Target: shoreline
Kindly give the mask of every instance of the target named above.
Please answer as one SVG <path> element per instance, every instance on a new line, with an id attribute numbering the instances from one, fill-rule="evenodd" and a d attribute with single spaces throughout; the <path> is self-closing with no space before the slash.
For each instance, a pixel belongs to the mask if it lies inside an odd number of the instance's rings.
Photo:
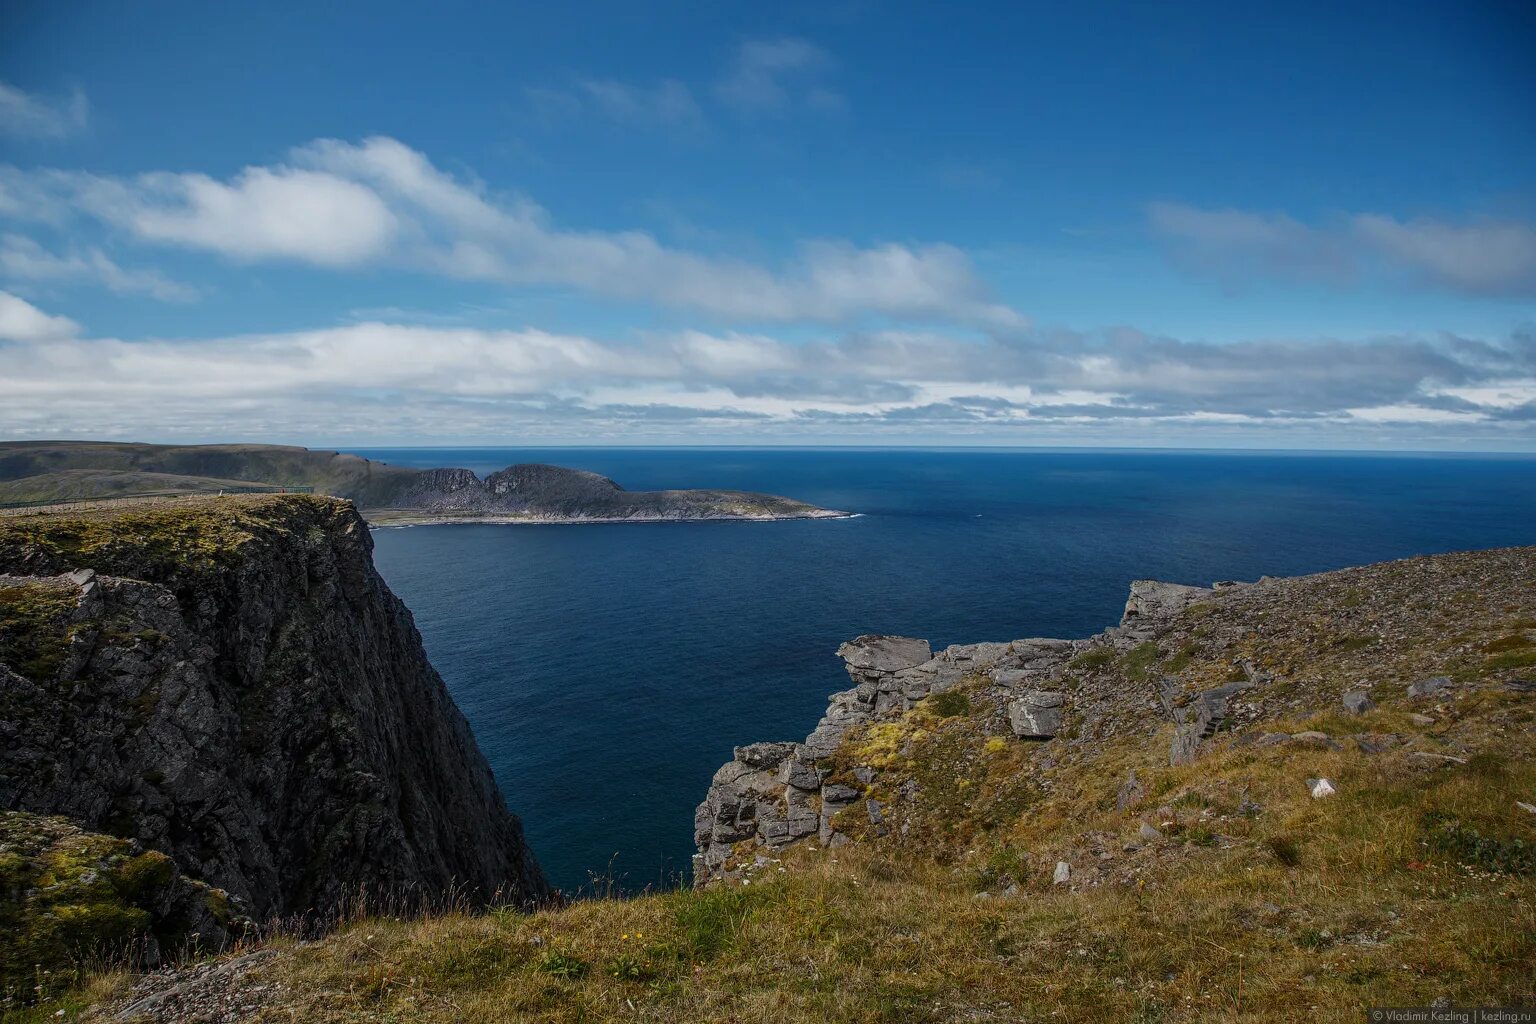
<path id="1" fill-rule="evenodd" d="M 533 516 L 479 513 L 463 515 L 424 512 L 416 513 L 402 510 L 400 515 L 389 515 L 384 518 L 374 518 L 377 513 L 388 513 L 392 510 L 359 510 L 370 529 L 397 528 L 421 526 L 466 525 L 549 526 L 664 523 L 689 524 L 712 522 L 779 522 L 801 520 L 835 520 L 859 518 L 864 514 L 828 510 L 791 514 L 675 516 L 558 516 Z"/>

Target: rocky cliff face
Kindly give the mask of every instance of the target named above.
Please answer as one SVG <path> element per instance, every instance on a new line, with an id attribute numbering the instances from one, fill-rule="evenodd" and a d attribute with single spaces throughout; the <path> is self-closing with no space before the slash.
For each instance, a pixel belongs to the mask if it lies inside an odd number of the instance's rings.
<path id="1" fill-rule="evenodd" d="M 0 526 L 0 808 L 64 816 L 90 830 L 113 833 L 170 855 L 183 872 L 228 892 L 253 919 L 334 910 L 360 895 L 433 903 L 447 900 L 532 902 L 547 894 L 547 885 L 466 724 L 423 651 L 410 614 L 374 571 L 368 529 L 348 502 L 292 495 L 199 500 L 86 514 L 7 517 Z"/>

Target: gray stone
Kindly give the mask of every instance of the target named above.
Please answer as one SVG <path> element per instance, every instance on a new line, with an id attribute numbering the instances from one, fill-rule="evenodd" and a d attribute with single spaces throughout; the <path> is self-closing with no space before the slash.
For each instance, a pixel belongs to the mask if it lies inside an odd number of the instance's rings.
<path id="1" fill-rule="evenodd" d="M 1061 728 L 1063 718 L 1061 709 L 1065 696 L 1059 692 L 1043 691 L 1030 691 L 1020 698 L 1009 703 L 1008 710 L 1010 725 L 1015 734 L 1023 738 L 1046 739 L 1054 737 Z"/>
<path id="2" fill-rule="evenodd" d="M 776 768 L 795 751 L 797 744 L 790 742 L 761 742 L 734 748 L 734 759 L 755 769 L 769 769 Z"/>
<path id="3" fill-rule="evenodd" d="M 866 809 L 867 815 L 871 824 L 878 826 L 884 823 L 883 811 L 882 806 L 878 800 L 872 799 L 866 800 Z"/>
<path id="4" fill-rule="evenodd" d="M 929 641 L 914 638 L 868 634 L 844 643 L 837 649 L 837 655 L 844 660 L 850 670 L 857 669 L 881 673 L 895 672 L 928 661 L 933 657 Z"/>
<path id="5" fill-rule="evenodd" d="M 1152 841 L 1162 838 L 1162 833 L 1149 823 L 1143 822 L 1140 826 L 1138 831 L 1141 838 L 1148 841 Z"/>
<path id="6" fill-rule="evenodd" d="M 859 796 L 859 791 L 849 786 L 841 784 L 827 784 L 822 787 L 821 795 L 824 802 L 833 803 L 850 803 Z"/>
<path id="7" fill-rule="evenodd" d="M 1170 747 L 1169 762 L 1172 766 L 1188 764 L 1196 758 L 1202 738 L 1201 726 L 1196 723 L 1182 726 L 1176 730 Z"/>
<path id="8" fill-rule="evenodd" d="M 1362 690 L 1346 692 L 1341 701 L 1346 711 L 1352 714 L 1363 714 L 1375 708 L 1376 704 L 1371 698 L 1368 691 Z"/>
<path id="9" fill-rule="evenodd" d="M 1212 597 L 1215 593 L 1212 589 L 1173 584 L 1152 580 L 1136 580 L 1130 584 L 1130 594 L 1123 613 L 1121 623 L 1122 627 L 1137 625 L 1148 620 L 1166 620 L 1180 613 L 1190 605 Z"/>
<path id="10" fill-rule="evenodd" d="M 1071 878 L 1071 867 L 1066 861 L 1058 861 L 1053 872 L 1052 883 L 1059 885 L 1069 883 Z"/>
<path id="11" fill-rule="evenodd" d="M 1342 745 L 1326 734 L 1319 731 L 1303 731 L 1289 736 L 1290 743 L 1300 745 L 1333 750 L 1342 750 Z"/>
<path id="12" fill-rule="evenodd" d="M 1407 689 L 1408 698 L 1420 698 L 1433 695 L 1451 687 L 1452 683 L 1451 678 L 1444 676 L 1437 676 L 1414 682 Z"/>
<path id="13" fill-rule="evenodd" d="M 784 784 L 800 790 L 814 791 L 820 788 L 823 772 L 814 763 L 797 758 L 785 759 L 780 769 L 779 778 Z"/>

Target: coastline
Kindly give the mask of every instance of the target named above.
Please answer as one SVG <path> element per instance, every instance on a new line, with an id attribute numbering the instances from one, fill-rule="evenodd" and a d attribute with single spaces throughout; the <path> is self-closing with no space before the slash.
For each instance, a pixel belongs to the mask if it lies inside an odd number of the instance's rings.
<path id="1" fill-rule="evenodd" d="M 738 522 L 774 522 L 800 520 L 826 520 L 859 518 L 863 514 L 821 509 L 791 514 L 765 514 L 757 515 L 735 514 L 681 516 L 556 516 L 472 513 L 461 515 L 409 510 L 369 509 L 359 511 L 371 529 L 423 526 L 456 525 L 479 525 L 546 526 L 604 524 Z"/>

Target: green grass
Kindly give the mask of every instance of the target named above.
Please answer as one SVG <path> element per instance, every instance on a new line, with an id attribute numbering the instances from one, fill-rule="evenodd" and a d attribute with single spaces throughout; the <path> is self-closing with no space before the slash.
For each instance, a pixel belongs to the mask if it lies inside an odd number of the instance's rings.
<path id="1" fill-rule="evenodd" d="M 1488 669 L 1495 671 L 1536 667 L 1536 648 L 1529 648 L 1524 650 L 1515 650 L 1505 651 L 1485 659 L 1484 665 Z"/>
<path id="2" fill-rule="evenodd" d="M 1122 674 L 1133 681 L 1144 682 L 1149 678 L 1153 668 L 1161 657 L 1161 651 L 1156 643 L 1147 640 L 1127 653 L 1120 659 L 1119 667 Z"/>
<path id="3" fill-rule="evenodd" d="M 47 683 L 53 679 L 65 659 L 69 646 L 77 600 L 74 588 L 45 582 L 0 585 L 0 661 L 35 683 Z"/>
<path id="4" fill-rule="evenodd" d="M 928 698 L 929 709 L 936 715 L 940 717 L 951 717 L 969 714 L 972 709 L 971 699 L 966 693 L 951 689 Z"/>
<path id="5" fill-rule="evenodd" d="M 1081 653 L 1072 658 L 1069 663 L 1073 668 L 1091 671 L 1108 667 L 1115 662 L 1115 654 L 1114 649 L 1107 647 L 1098 647 Z"/>
<path id="6" fill-rule="evenodd" d="M 156 917 L 164 907 L 177 873 L 171 859 L 158 851 L 137 852 L 129 841 L 82 831 L 65 820 L 9 811 L 0 813 L 0 975 L 0 1018 L 41 999 L 63 995 L 103 964 L 126 962 L 152 933 L 170 952 L 181 939 L 172 921 L 158 928 Z"/>

